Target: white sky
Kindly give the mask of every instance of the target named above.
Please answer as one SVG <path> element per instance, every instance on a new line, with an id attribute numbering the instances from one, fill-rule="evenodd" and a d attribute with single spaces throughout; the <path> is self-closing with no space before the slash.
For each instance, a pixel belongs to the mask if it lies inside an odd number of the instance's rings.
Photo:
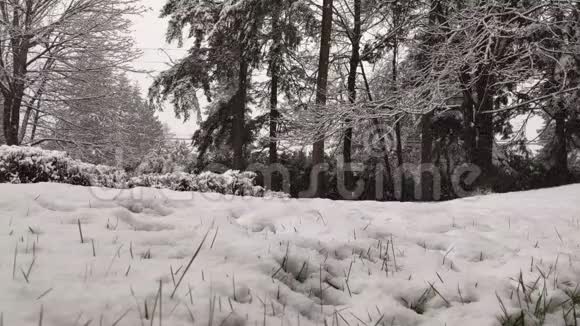
<path id="1" fill-rule="evenodd" d="M 136 44 L 143 52 L 143 56 L 133 64 L 136 69 L 151 71 L 151 75 L 145 74 L 131 73 L 130 77 L 138 82 L 145 95 L 153 80 L 153 76 L 168 68 L 167 64 L 169 60 L 166 54 L 158 48 L 163 48 L 171 56 L 173 60 L 178 59 L 186 53 L 187 48 L 178 49 L 176 44 L 167 44 L 165 41 L 165 34 L 167 26 L 167 20 L 159 18 L 159 13 L 166 0 L 142 0 L 143 5 L 150 9 L 141 17 L 135 18 L 133 27 Z M 179 138 L 190 138 L 197 127 L 194 118 L 185 123 L 175 118 L 173 110 L 170 105 L 166 105 L 165 111 L 158 113 L 160 120 L 168 125 L 173 133 Z"/>

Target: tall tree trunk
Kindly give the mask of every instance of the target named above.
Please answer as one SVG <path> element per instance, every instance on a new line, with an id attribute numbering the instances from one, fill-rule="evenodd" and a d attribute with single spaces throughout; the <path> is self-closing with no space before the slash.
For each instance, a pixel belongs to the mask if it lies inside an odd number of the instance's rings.
<path id="1" fill-rule="evenodd" d="M 485 176 L 489 177 L 493 171 L 493 146 L 494 142 L 493 123 L 493 114 L 478 114 L 476 126 L 478 131 L 476 155 L 477 163 L 481 168 Z"/>
<path id="2" fill-rule="evenodd" d="M 12 128 L 11 124 L 12 116 L 12 104 L 13 100 L 11 92 L 4 93 L 3 112 L 3 126 L 4 138 L 7 145 L 14 145 L 14 138 L 11 134 L 11 130 Z"/>
<path id="3" fill-rule="evenodd" d="M 204 95 L 205 95 L 208 102 L 210 103 L 212 102 L 211 91 L 209 80 L 209 77 L 207 71 L 204 71 L 202 77 L 201 75 L 202 83 L 202 87 L 204 91 Z M 200 50 L 201 48 L 202 43 L 204 35 L 203 31 L 202 29 L 198 29 L 194 31 L 195 39 L 194 45 L 195 49 Z"/>
<path id="4" fill-rule="evenodd" d="M 233 126 L 232 130 L 233 158 L 233 169 L 242 171 L 244 168 L 244 152 L 245 134 L 244 130 L 245 126 L 244 119 L 245 121 L 245 113 L 247 93 L 247 84 L 248 64 L 242 53 L 239 64 L 239 80 L 238 91 L 236 95 L 236 101 L 234 101 L 232 116 L 233 120 L 232 122 Z"/>
<path id="5" fill-rule="evenodd" d="M 462 87 L 464 88 L 463 93 L 462 114 L 463 112 L 463 145 L 467 161 L 468 162 L 474 164 L 476 163 L 475 157 L 476 149 L 476 137 L 474 105 L 469 84 L 469 75 L 464 72 L 461 76 Z"/>
<path id="6" fill-rule="evenodd" d="M 20 111 L 25 89 L 25 82 L 27 71 L 27 64 L 29 43 L 28 36 L 16 35 L 12 35 L 11 40 L 11 44 L 13 55 L 12 66 L 13 64 L 13 80 L 10 86 L 10 91 L 4 94 L 4 131 L 7 145 L 19 145 L 19 135 Z"/>
<path id="7" fill-rule="evenodd" d="M 350 103 L 355 104 L 357 95 L 356 92 L 356 82 L 357 72 L 360 60 L 361 19 L 361 0 L 354 0 L 354 25 L 353 32 L 350 36 L 352 44 L 352 50 L 350 60 L 349 74 L 347 83 L 349 99 Z M 344 178 L 347 189 L 352 189 L 354 183 L 352 171 L 350 169 L 350 165 L 352 162 L 352 143 L 353 129 L 352 127 L 348 127 L 345 132 L 343 147 L 343 160 L 345 167 Z"/>
<path id="8" fill-rule="evenodd" d="M 4 105 L 4 130 L 6 142 L 7 145 L 19 145 L 18 138 L 19 134 L 19 130 L 20 110 L 23 93 L 15 89 L 14 93 L 20 94 L 20 96 L 16 96 L 11 95 L 5 98 Z"/>
<path id="9" fill-rule="evenodd" d="M 554 169 L 558 178 L 558 184 L 566 184 L 569 175 L 567 146 L 566 127 L 566 111 L 560 109 L 554 116 L 556 125 L 555 130 L 555 138 L 556 142 L 555 151 L 555 162 Z"/>
<path id="10" fill-rule="evenodd" d="M 492 77 L 483 72 L 478 74 L 480 77 L 477 83 L 478 105 L 475 116 L 476 120 L 475 125 L 477 133 L 475 156 L 475 162 L 481 169 L 483 173 L 484 182 L 489 181 L 488 179 L 491 175 L 493 168 L 493 146 L 494 142 L 493 121 L 493 113 L 485 113 L 492 110 L 493 110 L 493 101 L 494 95 L 490 85 L 493 83 Z"/>
<path id="11" fill-rule="evenodd" d="M 433 137 L 432 120 L 434 115 L 433 112 L 429 112 L 421 117 L 421 164 L 426 168 L 433 162 Z M 421 200 L 430 201 L 434 199 L 433 178 L 433 172 L 429 169 L 425 169 L 421 169 L 421 178 L 422 196 Z"/>
<path id="12" fill-rule="evenodd" d="M 0 145 L 3 144 L 5 144 L 4 123 L 4 112 L 3 107 L 4 103 L 2 103 L 2 112 L 0 112 Z"/>
<path id="13" fill-rule="evenodd" d="M 269 134 L 270 138 L 269 147 L 269 160 L 270 164 L 274 164 L 278 162 L 277 133 L 279 115 L 278 106 L 278 95 L 279 73 L 280 52 L 281 42 L 281 32 L 279 26 L 279 10 L 274 10 L 272 17 L 272 43 L 270 65 L 271 82 L 270 99 L 270 117 Z"/>
<path id="14" fill-rule="evenodd" d="M 319 63 L 318 67 L 319 69 L 317 80 L 316 104 L 320 108 L 326 105 L 327 95 L 327 86 L 329 67 L 329 58 L 330 54 L 332 25 L 333 4 L 333 0 L 323 0 L 321 37 Z M 324 149 L 325 147 L 323 134 L 318 134 L 313 147 L 313 166 L 321 165 L 324 161 Z M 323 172 L 317 174 L 316 194 L 320 197 L 325 191 L 325 176 Z"/>

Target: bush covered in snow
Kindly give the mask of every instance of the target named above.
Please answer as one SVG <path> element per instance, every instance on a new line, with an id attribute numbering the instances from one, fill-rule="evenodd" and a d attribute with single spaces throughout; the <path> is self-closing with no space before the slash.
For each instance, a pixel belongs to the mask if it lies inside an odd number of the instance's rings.
<path id="1" fill-rule="evenodd" d="M 207 172 L 196 175 L 185 173 L 155 174 L 149 174 L 133 177 L 128 180 L 128 187 L 149 187 L 167 189 L 179 191 L 213 192 L 223 194 L 263 197 L 265 192 L 263 187 L 253 185 L 256 174 L 252 172 L 242 172 L 230 170 L 222 174 Z"/>
<path id="2" fill-rule="evenodd" d="M 98 186 L 113 187 L 121 185 L 123 181 L 126 177 L 124 173 L 113 168 L 105 166 L 98 166 L 77 161 L 68 156 L 65 152 L 44 150 L 33 147 L 0 146 L 0 182 L 21 183 L 56 182 L 87 186 L 92 185 Z"/>
<path id="3" fill-rule="evenodd" d="M 77 185 L 116 188 L 150 187 L 180 191 L 213 192 L 223 194 L 262 197 L 266 195 L 272 197 L 286 197 L 281 194 L 266 192 L 264 188 L 253 184 L 257 174 L 250 172 L 228 171 L 222 174 L 206 172 L 197 175 L 180 172 L 165 174 L 149 174 L 130 176 L 122 170 L 107 166 L 84 163 L 73 159 L 64 152 L 44 150 L 39 148 L 32 147 L 0 146 L 0 183 L 22 183 L 55 182 Z"/>

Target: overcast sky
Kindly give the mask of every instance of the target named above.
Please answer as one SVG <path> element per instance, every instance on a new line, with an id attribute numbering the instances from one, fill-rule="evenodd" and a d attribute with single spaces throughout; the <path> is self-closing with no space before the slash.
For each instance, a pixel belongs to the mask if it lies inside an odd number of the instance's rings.
<path id="1" fill-rule="evenodd" d="M 166 54 L 158 48 L 163 48 L 174 60 L 178 59 L 186 53 L 187 48 L 178 49 L 176 44 L 167 44 L 165 41 L 165 33 L 167 26 L 167 20 L 159 18 L 160 11 L 165 2 L 164 0 L 142 0 L 143 4 L 150 9 L 141 17 L 135 18 L 133 28 L 137 46 L 143 51 L 143 56 L 135 62 L 135 68 L 151 71 L 153 76 L 168 68 L 167 64 L 169 60 Z M 174 117 L 173 109 L 168 106 L 164 111 L 157 114 L 162 122 L 167 123 L 178 138 L 190 138 L 196 127 L 195 119 L 184 123 Z M 133 74 L 129 77 L 137 81 L 145 95 L 154 78 L 147 74 Z"/>

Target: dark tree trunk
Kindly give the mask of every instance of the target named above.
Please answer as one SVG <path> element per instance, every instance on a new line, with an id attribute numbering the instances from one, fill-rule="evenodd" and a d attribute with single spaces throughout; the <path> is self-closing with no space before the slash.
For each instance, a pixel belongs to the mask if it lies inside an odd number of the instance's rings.
<path id="1" fill-rule="evenodd" d="M 425 168 L 433 162 L 432 152 L 433 154 L 433 133 L 432 126 L 433 112 L 425 114 L 421 117 L 421 163 Z M 430 169 L 421 170 L 421 178 L 422 196 L 421 200 L 428 201 L 433 200 L 433 173 Z"/>
<path id="2" fill-rule="evenodd" d="M 401 122 L 397 121 L 395 126 L 395 130 L 396 144 L 397 142 L 396 149 L 396 153 L 398 166 L 401 167 L 404 163 L 403 153 L 402 146 L 402 141 Z"/>
<path id="3" fill-rule="evenodd" d="M 209 77 L 207 71 L 203 71 L 202 82 L 202 86 L 207 100 L 210 104 L 212 102 L 211 91 L 209 80 Z M 195 36 L 195 40 L 194 45 L 195 49 L 200 50 L 201 48 L 202 43 L 204 34 L 202 29 L 198 29 L 194 32 Z"/>
<path id="4" fill-rule="evenodd" d="M 356 92 L 356 82 L 357 72 L 360 60 L 361 19 L 361 0 L 354 0 L 354 26 L 352 35 L 350 35 L 352 44 L 352 50 L 350 60 L 349 74 L 347 83 L 349 99 L 350 103 L 355 104 L 357 95 Z M 345 132 L 343 147 L 343 160 L 345 167 L 344 178 L 347 189 L 352 189 L 354 183 L 352 170 L 350 171 L 349 167 L 352 162 L 352 143 L 353 129 L 352 127 L 348 127 Z"/>
<path id="5" fill-rule="evenodd" d="M 319 69 L 317 80 L 316 104 L 320 107 L 325 106 L 327 98 L 327 84 L 329 68 L 329 60 L 331 43 L 333 0 L 323 0 L 323 8 L 320 50 L 319 63 L 318 67 Z M 325 146 L 324 141 L 324 135 L 318 134 L 313 147 L 313 166 L 321 165 L 324 161 L 324 150 Z M 325 178 L 324 173 L 320 172 L 317 177 L 316 194 L 320 197 L 325 191 L 325 186 L 324 182 Z"/>
<path id="6" fill-rule="evenodd" d="M 240 171 L 244 169 L 244 152 L 245 134 L 244 130 L 245 126 L 244 119 L 245 121 L 245 114 L 247 91 L 247 83 L 248 65 L 246 59 L 242 57 L 239 63 L 239 80 L 238 91 L 236 95 L 236 99 L 232 108 L 233 127 L 232 129 L 233 161 L 233 168 Z"/>
<path id="7" fill-rule="evenodd" d="M 19 140 L 18 138 L 19 134 L 20 112 L 23 97 L 24 93 L 24 87 L 23 83 L 18 82 L 15 91 L 15 96 L 11 102 L 10 111 L 11 111 L 10 122 L 10 127 L 9 132 L 6 139 L 8 145 L 19 145 Z"/>
<path id="8" fill-rule="evenodd" d="M 4 137 L 7 145 L 14 145 L 14 138 L 11 134 L 11 128 L 12 130 L 11 121 L 12 111 L 11 109 L 13 100 L 12 99 L 12 95 L 9 93 L 4 94 L 3 113 L 3 127 Z"/>
<path id="9" fill-rule="evenodd" d="M 19 145 L 18 139 L 19 133 L 19 127 L 20 113 L 21 101 L 23 92 L 17 92 L 16 89 L 14 93 L 21 93 L 20 97 L 12 97 L 12 95 L 5 97 L 4 108 L 4 130 L 6 142 L 7 145 Z"/>
<path id="10" fill-rule="evenodd" d="M 281 32 L 279 26 L 279 14 L 278 10 L 274 10 L 272 17 L 272 42 L 270 65 L 271 82 L 270 99 L 270 117 L 269 134 L 270 138 L 269 147 L 269 160 L 270 164 L 274 164 L 278 162 L 277 135 L 278 121 L 279 117 L 278 106 L 278 95 L 279 73 L 280 50 L 281 42 Z"/>
<path id="11" fill-rule="evenodd" d="M 488 177 L 493 170 L 493 147 L 494 143 L 493 120 L 493 114 L 477 114 L 477 127 L 478 131 L 476 155 L 476 159 L 477 163 L 480 167 L 484 173 Z"/>
<path id="12" fill-rule="evenodd" d="M 13 57 L 12 63 L 13 67 L 13 80 L 10 86 L 10 91 L 4 94 L 4 131 L 7 145 L 19 145 L 19 138 L 20 111 L 25 89 L 25 82 L 27 70 L 27 64 L 29 43 L 28 36 L 16 35 L 12 35 L 11 42 Z"/>
<path id="13" fill-rule="evenodd" d="M 476 133 L 474 117 L 474 104 L 469 93 L 470 92 L 467 88 L 464 92 L 464 98 L 462 106 L 463 118 L 463 143 L 466 156 L 468 163 L 475 163 L 476 139 Z"/>
<path id="14" fill-rule="evenodd" d="M 493 110 L 493 101 L 494 95 L 490 85 L 493 83 L 492 78 L 485 73 L 480 73 L 480 78 L 477 83 L 478 105 L 476 116 L 475 126 L 477 131 L 476 147 L 475 154 L 475 162 L 481 169 L 483 173 L 484 181 L 490 177 L 493 169 L 493 148 L 494 142 L 493 119 L 493 114 L 488 112 Z"/>
<path id="15" fill-rule="evenodd" d="M 554 171 L 558 177 L 558 184 L 566 184 L 569 175 L 567 146 L 566 125 L 566 111 L 560 109 L 554 116 L 556 125 L 555 130 L 555 160 Z"/>
<path id="16" fill-rule="evenodd" d="M 0 145 L 7 143 L 5 142 L 4 123 L 4 114 L 3 107 L 4 103 L 2 103 L 2 112 L 0 112 Z"/>

